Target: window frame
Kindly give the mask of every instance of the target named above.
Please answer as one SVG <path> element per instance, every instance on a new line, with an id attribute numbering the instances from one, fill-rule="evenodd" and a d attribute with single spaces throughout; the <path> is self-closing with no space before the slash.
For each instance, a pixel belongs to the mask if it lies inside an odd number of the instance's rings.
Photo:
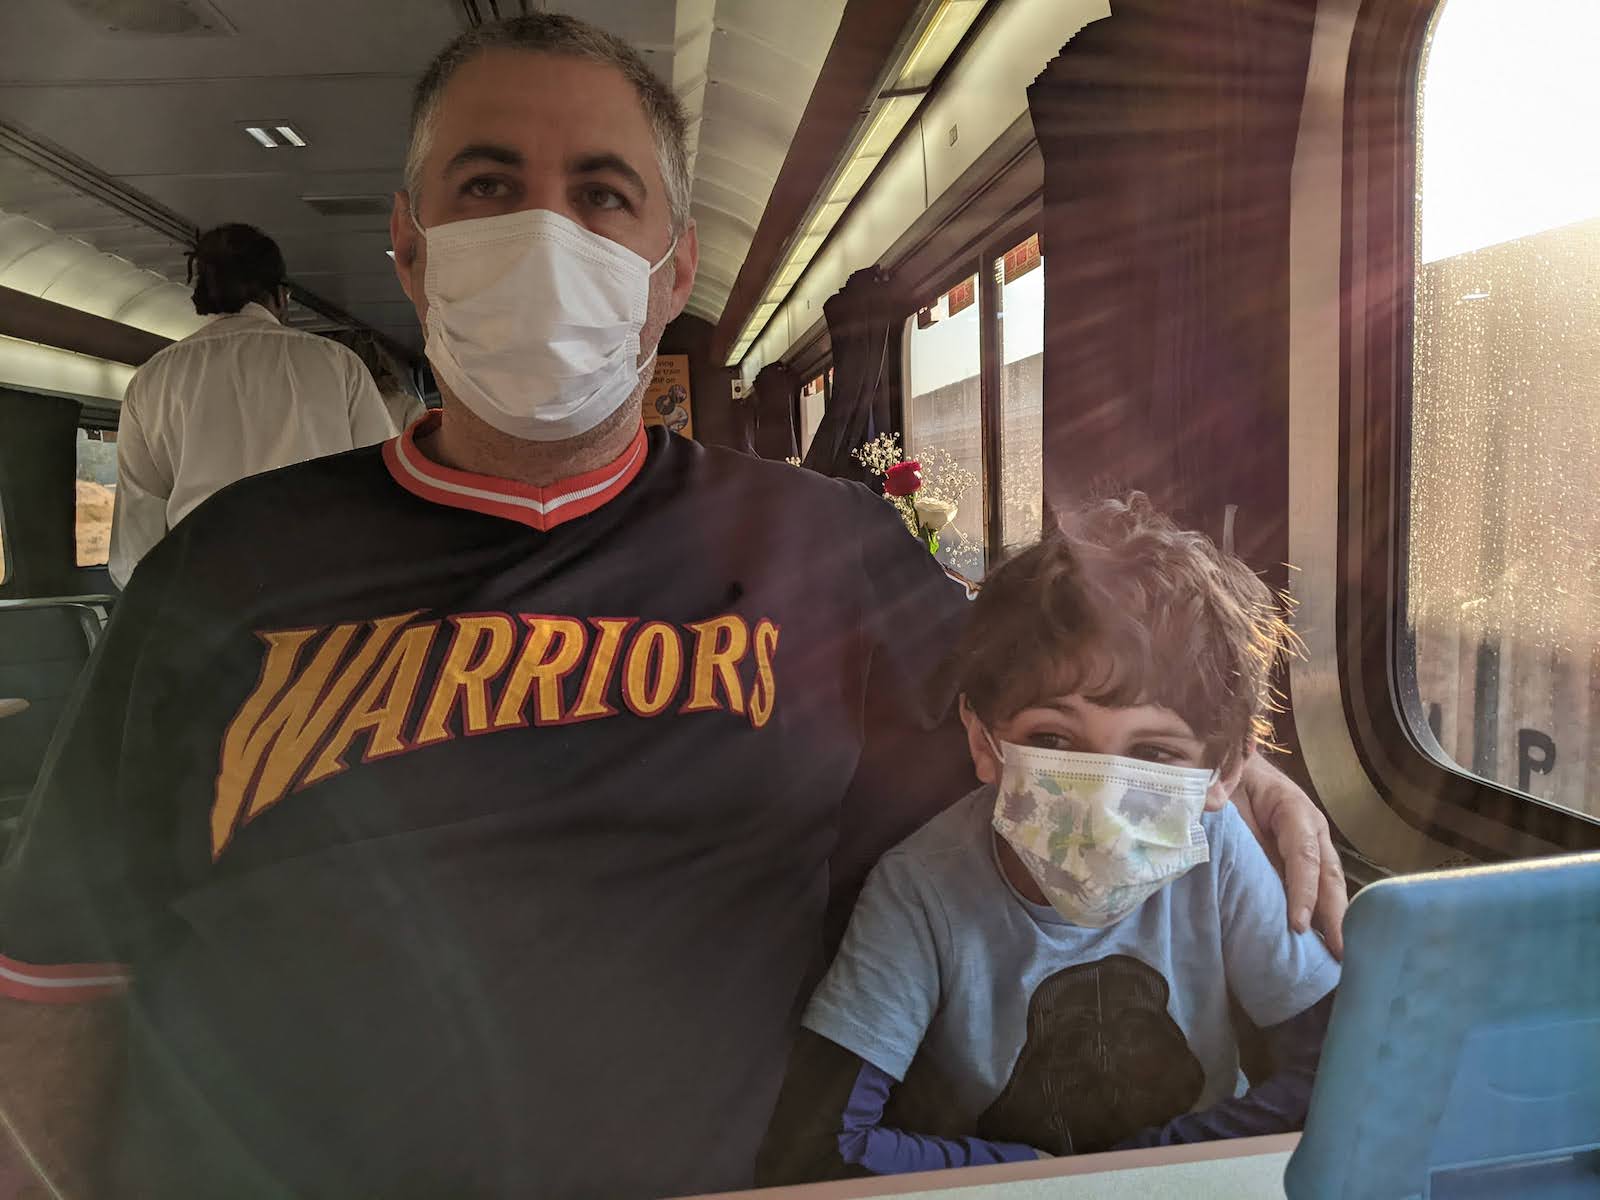
<path id="1" fill-rule="evenodd" d="M 1405 608 L 1414 322 L 1418 117 L 1423 55 L 1434 18 L 1447 0 L 1363 0 L 1354 28 L 1345 93 L 1344 195 L 1341 276 L 1341 407 L 1337 659 L 1349 728 L 1361 765 L 1388 805 L 1418 831 L 1485 861 L 1600 847 L 1600 821 L 1483 778 L 1430 753 L 1415 730 L 1428 728 L 1416 692 Z"/>
<path id="2" fill-rule="evenodd" d="M 998 313 L 1001 287 L 993 268 L 1008 251 L 1037 234 L 1044 254 L 1042 215 L 1032 200 L 970 245 L 917 287 L 912 306 L 902 319 L 901 356 L 902 393 L 895 406 L 895 429 L 905 446 L 910 447 L 905 405 L 911 394 L 911 323 L 919 310 L 959 284 L 976 275 L 979 312 L 980 441 L 984 471 L 982 491 L 985 572 L 1004 556 L 1003 505 L 1000 474 L 1004 463 L 1002 398 L 1003 386 L 1003 344 Z"/>

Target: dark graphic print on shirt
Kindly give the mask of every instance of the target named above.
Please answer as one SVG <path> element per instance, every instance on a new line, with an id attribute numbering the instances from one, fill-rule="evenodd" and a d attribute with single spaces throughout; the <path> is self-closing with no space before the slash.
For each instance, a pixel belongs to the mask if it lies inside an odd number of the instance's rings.
<path id="1" fill-rule="evenodd" d="M 979 1120 L 977 1133 L 988 1140 L 1023 1143 L 1059 1156 L 1104 1151 L 1142 1129 L 1161 1124 L 1193 1108 L 1204 1087 L 1204 1070 L 1168 1010 L 1169 984 L 1157 971 L 1129 956 L 1115 955 L 1089 963 L 1072 966 L 1047 977 L 1036 989 L 1029 1003 L 1025 1042 L 1006 1088 Z"/>

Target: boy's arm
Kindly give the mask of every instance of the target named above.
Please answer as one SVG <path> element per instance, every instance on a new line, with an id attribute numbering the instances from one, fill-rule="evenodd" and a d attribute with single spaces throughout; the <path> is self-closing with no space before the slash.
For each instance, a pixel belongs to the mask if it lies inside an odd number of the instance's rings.
<path id="1" fill-rule="evenodd" d="M 1330 993 L 1307 1010 L 1263 1032 L 1268 1040 L 1276 1070 L 1270 1077 L 1241 1095 L 1199 1112 L 1184 1114 L 1161 1126 L 1144 1129 L 1113 1148 L 1123 1150 L 1283 1133 L 1300 1129 L 1304 1124 L 1334 996 Z"/>
<path id="2" fill-rule="evenodd" d="M 992 1142 L 972 1137 L 945 1138 L 898 1130 L 881 1123 L 895 1080 L 891 1075 L 832 1041 L 803 1028 L 796 1043 L 777 1108 L 757 1160 L 756 1185 L 778 1186 L 867 1175 L 885 1175 L 1008 1162 L 1032 1161 L 1042 1156 L 1031 1147 L 1013 1143 Z"/>
<path id="3" fill-rule="evenodd" d="M 1340 966 L 1315 933 L 1292 933 L 1286 919 L 1286 899 L 1270 862 L 1238 812 L 1229 806 L 1208 820 L 1225 974 L 1230 989 L 1253 1022 L 1265 1030 L 1275 1065 L 1275 1073 L 1241 1097 L 1226 1100 L 1204 1111 L 1181 1116 L 1159 1128 L 1141 1131 L 1119 1148 L 1127 1148 L 1290 1131 L 1303 1124 Z"/>

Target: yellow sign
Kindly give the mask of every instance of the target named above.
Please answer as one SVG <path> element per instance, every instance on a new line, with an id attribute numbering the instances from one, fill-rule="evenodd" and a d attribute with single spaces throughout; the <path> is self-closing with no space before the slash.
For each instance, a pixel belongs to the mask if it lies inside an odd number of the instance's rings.
<path id="1" fill-rule="evenodd" d="M 691 387 L 688 355 L 658 355 L 650 383 L 643 396 L 643 416 L 645 425 L 665 425 L 669 431 L 693 438 Z"/>

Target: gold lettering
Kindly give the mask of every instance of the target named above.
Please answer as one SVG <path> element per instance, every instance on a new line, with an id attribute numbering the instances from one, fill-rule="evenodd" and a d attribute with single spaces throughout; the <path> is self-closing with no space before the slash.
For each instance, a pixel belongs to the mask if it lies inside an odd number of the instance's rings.
<path id="1" fill-rule="evenodd" d="M 567 617 L 523 615 L 529 630 L 521 654 L 513 670 L 499 705 L 494 725 L 497 730 L 526 724 L 523 712 L 531 687 L 537 682 L 533 723 L 540 725 L 556 723 L 562 719 L 562 682 L 580 662 L 587 640 L 587 630 L 580 621 Z"/>
<path id="2" fill-rule="evenodd" d="M 590 661 L 581 687 L 579 700 L 569 717 L 573 721 L 615 716 L 617 712 L 605 700 L 617 667 L 622 638 L 635 621 L 630 618 L 591 618 L 591 623 L 599 633 L 599 638 L 590 654 Z"/>
<path id="3" fill-rule="evenodd" d="M 490 728 L 488 684 L 506 668 L 515 642 L 515 629 L 510 619 L 502 613 L 452 617 L 455 631 L 414 743 L 418 747 L 448 740 L 454 736 L 447 725 L 460 700 L 464 700 L 464 732 L 470 734 L 485 732 Z"/>
<path id="4" fill-rule="evenodd" d="M 403 631 L 351 707 L 331 740 L 327 743 L 301 784 L 307 786 L 347 770 L 343 757 L 358 734 L 371 731 L 365 756 L 367 760 L 396 754 L 408 749 L 401 733 L 417 693 L 419 681 L 438 628 L 437 622 Z"/>
<path id="5" fill-rule="evenodd" d="M 670 704 L 681 682 L 683 666 L 683 650 L 679 630 L 663 622 L 655 621 L 644 625 L 631 643 L 624 663 L 623 700 L 629 709 L 640 717 L 656 717 Z"/>
<path id="6" fill-rule="evenodd" d="M 294 674 L 302 649 L 319 630 L 296 630 L 264 634 L 268 655 L 257 687 L 225 731 L 212 817 L 213 858 L 220 856 L 239 825 L 247 823 L 282 799 L 310 754 L 397 631 L 416 614 L 412 612 L 378 620 L 354 656 L 334 674 L 361 623 L 346 623 L 332 628 L 303 672 Z"/>
<path id="7" fill-rule="evenodd" d="M 696 636 L 690 698 L 681 711 L 685 713 L 712 711 L 721 708 L 715 693 L 715 682 L 720 680 L 730 711 L 741 714 L 745 712 L 744 692 L 736 667 L 748 651 L 750 639 L 749 629 L 744 619 L 732 614 L 687 626 Z"/>
<path id="8" fill-rule="evenodd" d="M 752 726 L 757 729 L 763 728 L 771 717 L 775 702 L 775 678 L 773 662 L 779 641 L 780 629 L 771 620 L 763 618 L 757 625 L 754 636 L 754 647 L 757 669 L 757 678 L 752 688 L 750 702 L 750 718 Z"/>

